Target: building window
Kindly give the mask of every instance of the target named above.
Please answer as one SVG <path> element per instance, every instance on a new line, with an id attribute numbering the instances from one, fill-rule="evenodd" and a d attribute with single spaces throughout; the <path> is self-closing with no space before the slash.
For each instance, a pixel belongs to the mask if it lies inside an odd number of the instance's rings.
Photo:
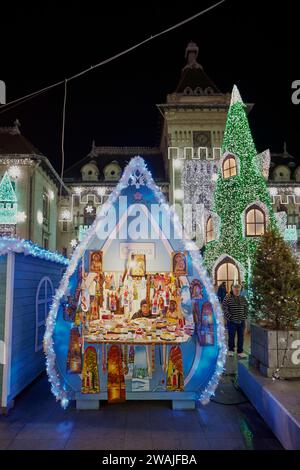
<path id="1" fill-rule="evenodd" d="M 84 210 L 83 219 L 83 225 L 88 226 L 92 225 L 96 217 L 96 209 L 92 204 L 88 204 L 85 208 Z"/>
<path id="2" fill-rule="evenodd" d="M 237 173 L 237 166 L 235 157 L 233 155 L 229 155 L 224 159 L 223 164 L 223 178 L 226 179 L 236 175 Z"/>
<path id="3" fill-rule="evenodd" d="M 213 224 L 212 217 L 210 216 L 207 221 L 206 226 L 206 242 L 209 242 L 214 240 L 214 235 Z"/>
<path id="4" fill-rule="evenodd" d="M 36 324 L 35 347 L 35 351 L 37 352 L 41 350 L 43 346 L 43 339 L 44 337 L 46 320 L 52 303 L 53 297 L 53 285 L 51 279 L 48 277 L 43 277 L 40 281 L 37 289 L 36 298 Z"/>
<path id="5" fill-rule="evenodd" d="M 263 210 L 256 206 L 251 206 L 246 212 L 246 236 L 260 236 L 264 235 L 266 229 L 265 216 Z"/>
<path id="6" fill-rule="evenodd" d="M 62 224 L 62 232 L 67 232 L 68 230 L 68 223 L 67 221 L 63 221 Z"/>
<path id="7" fill-rule="evenodd" d="M 229 293 L 233 284 L 236 282 L 240 282 L 240 276 L 239 271 L 235 263 L 230 258 L 226 258 L 217 266 L 216 270 L 215 275 L 216 282 L 218 286 L 223 282 L 227 283 L 226 284 L 226 288 L 228 294 Z"/>
<path id="8" fill-rule="evenodd" d="M 48 193 L 44 189 L 42 198 L 43 202 L 43 224 L 47 226 L 49 225 L 49 219 L 50 205 L 50 201 Z"/>

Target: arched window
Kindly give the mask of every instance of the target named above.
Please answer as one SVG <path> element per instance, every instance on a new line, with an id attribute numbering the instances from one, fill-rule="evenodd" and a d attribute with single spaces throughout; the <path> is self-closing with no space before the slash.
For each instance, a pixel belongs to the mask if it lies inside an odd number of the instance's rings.
<path id="1" fill-rule="evenodd" d="M 209 242 L 214 240 L 214 235 L 213 224 L 212 217 L 210 216 L 207 221 L 206 226 L 206 242 Z"/>
<path id="2" fill-rule="evenodd" d="M 43 346 L 43 339 L 45 331 L 45 325 L 48 314 L 50 310 L 51 305 L 53 298 L 53 286 L 52 282 L 50 278 L 46 276 L 41 279 L 38 286 L 36 296 L 36 324 L 35 347 L 35 351 L 37 352 L 41 350 Z"/>
<path id="3" fill-rule="evenodd" d="M 257 206 L 252 206 L 246 210 L 246 236 L 260 236 L 264 235 L 266 229 L 265 214 L 262 209 Z"/>
<path id="4" fill-rule="evenodd" d="M 233 155 L 229 155 L 224 159 L 223 164 L 223 178 L 226 179 L 236 175 L 237 173 L 237 166 L 235 157 Z"/>
<path id="5" fill-rule="evenodd" d="M 229 294 L 232 284 L 236 282 L 240 282 L 240 274 L 237 266 L 232 259 L 228 258 L 225 258 L 216 268 L 215 272 L 215 276 L 216 282 L 218 286 L 223 282 L 227 283 L 226 284 L 226 289 Z"/>

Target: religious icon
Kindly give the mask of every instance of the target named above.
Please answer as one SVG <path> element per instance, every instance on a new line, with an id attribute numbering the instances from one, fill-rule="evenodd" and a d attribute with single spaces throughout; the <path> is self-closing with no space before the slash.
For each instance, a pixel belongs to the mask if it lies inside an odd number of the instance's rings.
<path id="1" fill-rule="evenodd" d="M 91 296 L 90 301 L 90 321 L 97 320 L 99 319 L 99 308 L 98 297 L 96 296 Z"/>
<path id="2" fill-rule="evenodd" d="M 141 254 L 132 254 L 131 256 L 130 269 L 130 275 L 133 277 L 141 277 L 145 276 L 146 272 L 146 262 L 145 255 Z"/>
<path id="3" fill-rule="evenodd" d="M 81 345 L 81 337 L 79 331 L 77 327 L 73 327 L 70 331 L 69 349 L 67 359 L 67 372 L 72 373 L 80 374 L 82 370 L 82 366 Z"/>
<path id="4" fill-rule="evenodd" d="M 213 310 L 212 306 L 210 302 L 206 301 L 202 306 L 201 315 L 201 321 L 200 340 L 200 344 L 205 345 L 213 345 L 214 343 L 214 327 L 213 314 Z"/>
<path id="5" fill-rule="evenodd" d="M 177 252 L 173 253 L 173 271 L 174 275 L 178 276 L 187 275 L 187 253 L 185 252 Z"/>
<path id="6" fill-rule="evenodd" d="M 107 387 L 108 401 L 109 403 L 124 402 L 126 399 L 126 392 L 124 375 L 122 350 L 120 345 L 112 345 L 109 350 L 108 355 L 108 368 Z"/>
<path id="7" fill-rule="evenodd" d="M 67 297 L 67 301 L 63 306 L 63 317 L 65 321 L 75 322 L 74 321 L 76 313 L 77 306 L 77 302 L 76 302 L 74 297 L 70 295 Z"/>
<path id="8" fill-rule="evenodd" d="M 85 350 L 84 357 L 84 361 L 82 375 L 82 385 L 81 392 L 84 394 L 94 394 L 100 392 L 99 377 L 98 373 L 97 354 L 96 349 L 90 346 Z"/>
<path id="9" fill-rule="evenodd" d="M 170 351 L 168 364 L 167 375 L 167 391 L 183 391 L 184 389 L 183 363 L 182 362 L 182 352 L 180 346 L 173 346 Z"/>
<path id="10" fill-rule="evenodd" d="M 201 300 L 203 297 L 203 287 L 199 279 L 193 279 L 190 285 L 190 289 L 191 297 L 192 299 L 196 299 Z"/>
<path id="11" fill-rule="evenodd" d="M 102 251 L 98 251 L 91 251 L 89 255 L 89 271 L 98 273 L 102 272 Z"/>

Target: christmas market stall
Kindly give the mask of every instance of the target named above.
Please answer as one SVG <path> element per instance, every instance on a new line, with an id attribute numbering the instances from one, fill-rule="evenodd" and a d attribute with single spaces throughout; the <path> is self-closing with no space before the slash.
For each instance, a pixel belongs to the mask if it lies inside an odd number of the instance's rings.
<path id="1" fill-rule="evenodd" d="M 47 369 L 53 392 L 64 408 L 70 400 L 76 400 L 77 408 L 98 408 L 101 400 L 107 400 L 111 403 L 129 400 L 171 400 L 174 409 L 193 408 L 197 399 L 206 404 L 216 388 L 225 361 L 224 329 L 221 309 L 195 244 L 185 238 L 178 218 L 168 205 L 141 157 L 135 157 L 128 164 L 118 185 L 98 214 L 96 219 L 75 251 L 57 292 L 48 318 L 44 344 L 47 360 Z"/>
<path id="2" fill-rule="evenodd" d="M 0 410 L 5 413 L 13 404 L 14 398 L 41 373 L 45 370 L 45 360 L 43 352 L 43 340 L 46 320 L 53 298 L 56 289 L 69 262 L 65 257 L 41 248 L 28 241 L 1 236 L 0 241 L 0 373 Z"/>

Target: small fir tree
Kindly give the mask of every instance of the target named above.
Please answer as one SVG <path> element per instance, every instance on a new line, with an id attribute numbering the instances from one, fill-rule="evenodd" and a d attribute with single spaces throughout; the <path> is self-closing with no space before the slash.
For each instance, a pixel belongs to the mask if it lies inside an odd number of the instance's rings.
<path id="1" fill-rule="evenodd" d="M 252 310 L 254 318 L 260 325 L 270 329 L 279 330 L 292 330 L 300 328 L 300 277 L 299 266 L 289 247 L 277 231 L 269 230 L 261 239 L 257 249 L 253 268 L 252 287 Z"/>

